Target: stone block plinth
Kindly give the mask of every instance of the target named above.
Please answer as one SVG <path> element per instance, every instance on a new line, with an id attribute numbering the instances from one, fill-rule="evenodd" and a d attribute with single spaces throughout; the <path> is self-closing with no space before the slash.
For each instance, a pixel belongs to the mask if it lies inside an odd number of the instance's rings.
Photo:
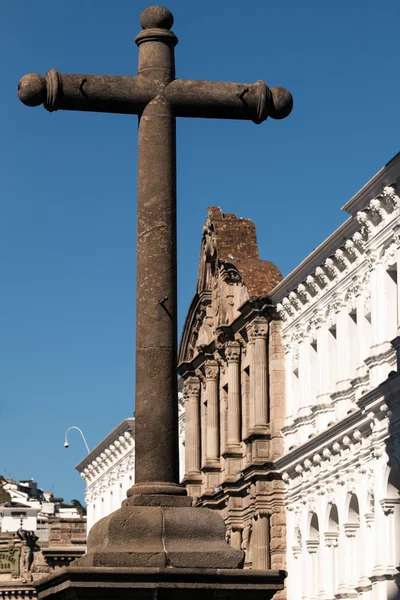
<path id="1" fill-rule="evenodd" d="M 96 568 L 68 567 L 40 581 L 36 586 L 39 600 L 50 598 L 54 600 L 130 600 L 173 600 L 240 600 L 269 600 L 276 591 L 283 590 L 283 582 L 286 575 L 285 571 L 261 571 L 237 569 L 187 569 L 165 568 Z"/>

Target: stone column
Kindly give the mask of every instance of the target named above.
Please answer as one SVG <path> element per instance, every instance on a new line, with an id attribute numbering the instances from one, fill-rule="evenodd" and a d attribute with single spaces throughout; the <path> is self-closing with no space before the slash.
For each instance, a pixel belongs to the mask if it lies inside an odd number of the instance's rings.
<path id="1" fill-rule="evenodd" d="M 311 385 L 311 362 L 310 352 L 312 349 L 310 345 L 311 339 L 309 338 L 304 331 L 301 340 L 300 338 L 298 363 L 300 395 L 299 409 L 298 411 L 301 416 L 308 414 L 313 403 Z"/>
<path id="2" fill-rule="evenodd" d="M 235 528 L 233 526 L 231 534 L 231 546 L 236 549 L 240 550 L 241 549 L 242 539 L 242 534 L 241 529 Z"/>
<path id="3" fill-rule="evenodd" d="M 369 337 L 367 328 L 369 324 L 366 319 L 365 312 L 365 303 L 361 285 L 359 285 L 356 290 L 356 309 L 357 319 L 358 341 L 358 351 L 356 371 L 357 377 L 361 379 L 368 377 L 368 369 L 364 361 L 369 356 Z"/>
<path id="4" fill-rule="evenodd" d="M 318 569 L 319 563 L 318 559 L 319 541 L 317 540 L 306 540 L 306 548 L 308 552 L 307 559 L 307 567 L 306 565 L 307 574 L 305 579 L 306 583 L 305 596 L 314 600 L 316 600 L 318 595 Z"/>
<path id="5" fill-rule="evenodd" d="M 349 371 L 351 364 L 351 358 L 350 353 L 351 349 L 349 325 L 349 309 L 341 300 L 337 305 L 337 317 L 336 322 L 338 357 L 338 374 L 337 391 L 348 389 L 350 386 L 351 375 Z"/>
<path id="6" fill-rule="evenodd" d="M 248 434 L 254 429 L 255 419 L 255 339 L 253 335 L 252 328 L 252 324 L 248 324 L 246 327 L 248 339 L 247 350 L 248 359 L 249 365 L 249 404 L 248 427 Z"/>
<path id="7" fill-rule="evenodd" d="M 185 478 L 190 478 L 191 475 L 200 475 L 200 408 L 199 404 L 200 384 L 198 377 L 189 377 L 184 382 L 183 392 L 185 403 Z"/>
<path id="8" fill-rule="evenodd" d="M 229 342 L 225 348 L 225 354 L 228 365 L 228 440 L 227 438 L 228 449 L 232 447 L 236 448 L 240 446 L 240 368 L 239 364 L 240 354 L 240 346 L 238 342 Z"/>
<path id="9" fill-rule="evenodd" d="M 334 598 L 335 596 L 337 584 L 337 559 L 338 537 L 338 532 L 325 532 L 325 560 L 323 561 L 324 575 L 323 579 L 325 582 L 326 589 L 328 598 Z"/>
<path id="10" fill-rule="evenodd" d="M 359 523 L 346 523 L 344 525 L 345 541 L 347 552 L 345 553 L 347 570 L 347 581 L 348 591 L 352 591 L 358 582 L 358 570 L 357 541 L 357 535 L 359 527 Z"/>
<path id="11" fill-rule="evenodd" d="M 387 377 L 388 373 L 391 369 L 387 361 L 374 358 L 389 351 L 392 347 L 390 341 L 394 336 L 388 335 L 388 315 L 386 291 L 387 291 L 386 280 L 387 275 L 385 267 L 380 261 L 377 253 L 370 252 L 369 257 L 372 264 L 372 268 L 370 276 L 371 294 L 371 346 L 370 359 L 366 362 L 370 368 L 370 383 L 373 387 L 380 384 Z"/>
<path id="12" fill-rule="evenodd" d="M 252 323 L 252 326 L 249 332 L 251 340 L 254 343 L 252 360 L 254 373 L 253 378 L 253 383 L 250 382 L 252 393 L 253 408 L 251 412 L 254 416 L 254 429 L 263 431 L 269 422 L 268 385 L 268 372 L 267 345 L 268 323 L 266 319 L 258 316 Z"/>
<path id="13" fill-rule="evenodd" d="M 207 454 L 206 461 L 210 463 L 219 461 L 219 421 L 218 398 L 218 362 L 211 360 L 206 363 L 205 371 L 206 377 L 207 416 Z"/>
<path id="14" fill-rule="evenodd" d="M 330 377 L 330 366 L 329 339 L 330 333 L 327 324 L 323 322 L 321 315 L 317 325 L 316 335 L 317 337 L 318 359 L 318 376 L 319 382 L 318 387 L 319 391 L 318 400 L 318 404 L 330 404 L 331 400 L 330 395 L 333 390 L 330 385 L 331 378 Z"/>
<path id="15" fill-rule="evenodd" d="M 269 515 L 265 514 L 260 514 L 254 523 L 253 546 L 253 568 L 264 570 L 271 568 L 270 563 L 270 538 Z"/>
<path id="16" fill-rule="evenodd" d="M 274 318 L 269 325 L 268 354 L 269 386 L 269 408 L 272 437 L 272 454 L 275 459 L 283 454 L 284 450 L 284 442 L 280 432 L 285 422 L 285 357 L 282 342 L 282 321 Z"/>
<path id="17" fill-rule="evenodd" d="M 148 104 L 139 118 L 138 143 L 138 181 L 136 335 L 136 458 L 135 487 L 130 490 L 128 496 L 139 493 L 186 493 L 183 487 L 181 492 L 178 487 L 179 475 L 178 423 L 176 362 L 177 358 L 177 297 L 176 228 L 176 122 L 174 110 L 160 93 Z M 175 78 L 174 47 L 178 38 L 167 29 L 146 27 L 135 39 L 139 47 L 138 72 L 140 77 L 156 81 L 160 90 Z"/>

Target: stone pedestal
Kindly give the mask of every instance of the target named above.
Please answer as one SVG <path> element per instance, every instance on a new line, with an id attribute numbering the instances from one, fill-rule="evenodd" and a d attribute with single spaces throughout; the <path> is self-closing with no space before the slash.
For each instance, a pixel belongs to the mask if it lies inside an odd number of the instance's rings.
<path id="1" fill-rule="evenodd" d="M 284 571 L 254 571 L 238 569 L 186 569 L 152 568 L 143 569 L 131 568 L 90 568 L 68 567 L 59 571 L 54 575 L 41 580 L 37 587 L 39 600 L 50 597 L 54 600 L 133 600 L 185 600 L 189 597 L 193 600 L 242 600 L 247 598 L 253 600 L 269 600 L 277 590 L 283 589 Z"/>

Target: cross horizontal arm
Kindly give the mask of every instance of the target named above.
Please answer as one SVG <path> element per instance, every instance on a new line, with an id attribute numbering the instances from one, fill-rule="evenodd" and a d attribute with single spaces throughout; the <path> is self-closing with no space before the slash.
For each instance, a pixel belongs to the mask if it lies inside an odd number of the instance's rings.
<path id="1" fill-rule="evenodd" d="M 271 89 L 261 80 L 253 84 L 175 79 L 161 90 L 153 80 L 140 76 L 109 76 L 64 74 L 51 69 L 44 78 L 37 74 L 31 73 L 22 78 L 19 85 L 19 96 L 22 102 L 30 106 L 36 106 L 42 103 L 48 111 L 63 110 L 72 110 L 140 115 L 148 103 L 161 93 L 171 106 L 175 116 L 180 117 L 211 118 L 250 120 L 261 124 L 268 116 L 279 119 L 290 113 L 292 106 L 291 94 L 284 88 L 277 87 Z"/>

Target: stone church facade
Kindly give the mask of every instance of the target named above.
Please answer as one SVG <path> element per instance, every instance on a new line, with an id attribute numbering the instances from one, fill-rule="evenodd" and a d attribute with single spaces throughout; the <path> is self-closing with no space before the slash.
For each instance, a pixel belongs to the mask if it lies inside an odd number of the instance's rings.
<path id="1" fill-rule="evenodd" d="M 285 527 L 284 484 L 273 463 L 283 454 L 283 442 L 280 431 L 284 424 L 284 354 L 281 341 L 281 320 L 271 304 L 268 295 L 281 279 L 280 271 L 272 263 L 259 259 L 254 223 L 246 219 L 239 219 L 233 214 L 223 214 L 220 208 L 210 207 L 202 238 L 197 288 L 185 322 L 179 356 L 179 370 L 182 380 L 185 405 L 185 469 L 184 482 L 197 504 L 218 510 L 224 518 L 231 546 L 245 550 L 245 567 L 259 569 L 285 569 Z"/>

